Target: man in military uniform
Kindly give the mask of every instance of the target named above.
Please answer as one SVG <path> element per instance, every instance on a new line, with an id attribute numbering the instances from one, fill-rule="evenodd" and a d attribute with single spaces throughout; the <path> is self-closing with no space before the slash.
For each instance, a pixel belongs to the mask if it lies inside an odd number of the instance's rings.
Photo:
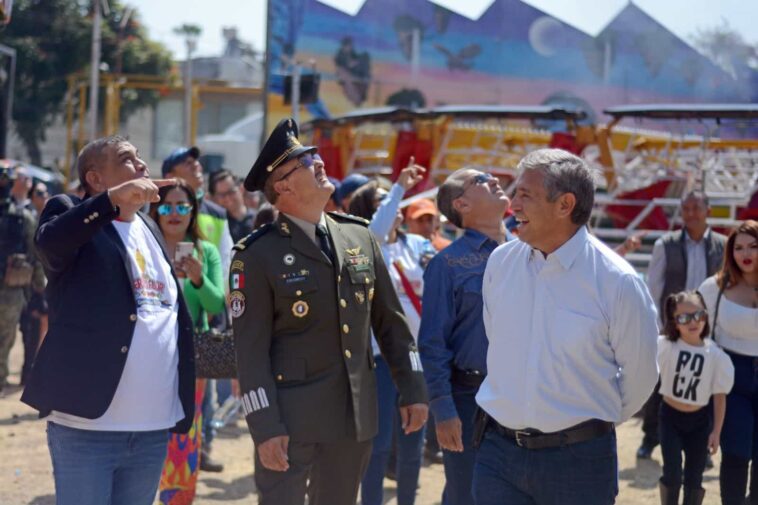
<path id="1" fill-rule="evenodd" d="M 321 165 L 312 163 L 315 147 L 302 146 L 297 139 L 297 124 L 288 118 L 275 128 L 244 182 L 247 191 L 263 190 L 268 200 L 280 211 L 277 221 L 258 230 L 237 244 L 230 275 L 230 300 L 244 413 L 257 450 L 255 478 L 262 505 L 303 504 L 307 489 L 310 505 L 354 505 L 377 428 L 377 398 L 370 335 L 372 329 L 397 385 L 403 427 L 408 434 L 421 428 L 427 417 L 427 398 L 419 356 L 380 252 L 363 219 L 322 211 L 334 189 Z"/>
<path id="2" fill-rule="evenodd" d="M 16 337 L 17 326 L 26 300 L 25 289 L 30 287 L 38 292 L 44 290 L 45 280 L 41 265 L 36 259 L 33 242 L 35 227 L 35 220 L 28 211 L 18 206 L 12 199 L 11 190 L 16 177 L 15 168 L 7 165 L 0 165 L 0 392 L 5 387 L 9 371 L 8 366 L 9 354 Z"/>

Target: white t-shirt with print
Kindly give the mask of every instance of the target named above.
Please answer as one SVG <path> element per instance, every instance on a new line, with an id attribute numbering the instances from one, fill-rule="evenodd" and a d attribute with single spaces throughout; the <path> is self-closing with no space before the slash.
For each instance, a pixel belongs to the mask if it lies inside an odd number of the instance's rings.
<path id="1" fill-rule="evenodd" d="M 185 416 L 178 394 L 178 290 L 160 246 L 147 226 L 139 216 L 130 222 L 118 221 L 113 222 L 126 248 L 131 268 L 132 285 L 137 309 L 137 319 L 122 375 L 111 403 L 103 416 L 92 420 L 53 411 L 49 421 L 73 428 L 103 431 L 149 431 L 170 428 Z"/>
<path id="2" fill-rule="evenodd" d="M 731 390 L 734 380 L 734 367 L 729 356 L 710 339 L 706 338 L 703 346 L 693 346 L 684 342 L 681 338 L 673 342 L 662 336 L 658 340 L 657 360 L 660 372 L 660 394 L 669 397 L 682 403 L 697 406 L 703 406 L 707 405 L 712 395 L 721 393 L 726 394 Z"/>

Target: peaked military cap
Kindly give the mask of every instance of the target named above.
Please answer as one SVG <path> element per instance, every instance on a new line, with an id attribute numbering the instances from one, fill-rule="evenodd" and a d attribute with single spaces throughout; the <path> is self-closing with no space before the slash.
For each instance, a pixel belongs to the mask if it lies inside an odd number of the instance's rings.
<path id="1" fill-rule="evenodd" d="M 264 145 L 258 157 L 253 165 L 244 182 L 245 189 L 249 191 L 262 190 L 267 179 L 276 168 L 289 161 L 307 153 L 316 153 L 317 147 L 313 146 L 303 146 L 298 139 L 298 126 L 292 118 L 281 120 L 274 129 Z"/>

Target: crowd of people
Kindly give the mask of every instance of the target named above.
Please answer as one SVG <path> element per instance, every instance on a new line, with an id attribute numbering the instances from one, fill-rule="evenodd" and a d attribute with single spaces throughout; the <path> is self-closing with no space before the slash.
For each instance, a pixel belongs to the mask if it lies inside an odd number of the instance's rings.
<path id="1" fill-rule="evenodd" d="M 744 505 L 747 494 L 758 497 L 758 394 L 755 378 L 758 343 L 758 222 L 746 221 L 725 236 L 708 227 L 708 196 L 693 190 L 681 199 L 682 228 L 657 239 L 645 279 L 622 256 L 641 245 L 637 235 L 614 250 L 593 236 L 588 225 L 595 191 L 594 173 L 582 159 L 559 149 L 537 149 L 520 161 L 514 194 L 506 195 L 497 177 L 473 168 L 456 170 L 439 185 L 436 200 L 418 199 L 403 208 L 402 201 L 424 177 L 426 169 L 411 160 L 394 181 L 353 174 L 340 181 L 329 178 L 315 147 L 300 144 L 296 122 L 286 118 L 275 127 L 244 181 L 225 169 L 211 174 L 207 183 L 197 147 L 176 148 L 163 162 L 160 179 L 152 179 L 135 146 L 118 136 L 94 140 L 78 154 L 77 169 L 83 195 L 48 195 L 46 188 L 12 167 L 0 167 L 0 219 L 19 244 L 0 287 L 5 323 L 12 324 L 14 335 L 0 334 L 0 388 L 6 383 L 8 354 L 19 320 L 25 349 L 22 400 L 45 416 L 58 504 L 153 504 L 191 504 L 199 471 L 223 471 L 223 462 L 212 457 L 214 409 L 236 397 L 255 445 L 255 483 L 261 505 L 309 504 L 382 504 L 385 476 L 396 478 L 398 505 L 414 504 L 424 454 L 440 458 L 444 467 L 443 505 L 612 504 L 619 492 L 615 426 L 641 411 L 644 421 L 638 458 L 648 458 L 659 443 L 663 460 L 660 494 L 661 505 L 700 505 L 705 497 L 701 479 L 712 455 L 721 448 L 720 487 L 723 505 Z M 234 331 L 237 376 L 215 380 L 196 376 L 193 340 L 211 328 Z"/>

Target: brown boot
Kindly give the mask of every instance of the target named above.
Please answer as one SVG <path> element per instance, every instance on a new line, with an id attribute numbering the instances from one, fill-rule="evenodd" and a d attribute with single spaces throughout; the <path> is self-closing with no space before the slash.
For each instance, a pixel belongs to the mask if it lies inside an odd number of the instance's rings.
<path id="1" fill-rule="evenodd" d="M 679 487 L 673 488 L 667 486 L 662 482 L 659 481 L 659 486 L 661 505 L 678 505 L 678 501 L 679 497 L 680 489 Z"/>
<path id="2" fill-rule="evenodd" d="M 704 499 L 705 491 L 703 488 L 695 489 L 685 487 L 684 492 L 683 505 L 702 505 L 703 499 Z"/>

